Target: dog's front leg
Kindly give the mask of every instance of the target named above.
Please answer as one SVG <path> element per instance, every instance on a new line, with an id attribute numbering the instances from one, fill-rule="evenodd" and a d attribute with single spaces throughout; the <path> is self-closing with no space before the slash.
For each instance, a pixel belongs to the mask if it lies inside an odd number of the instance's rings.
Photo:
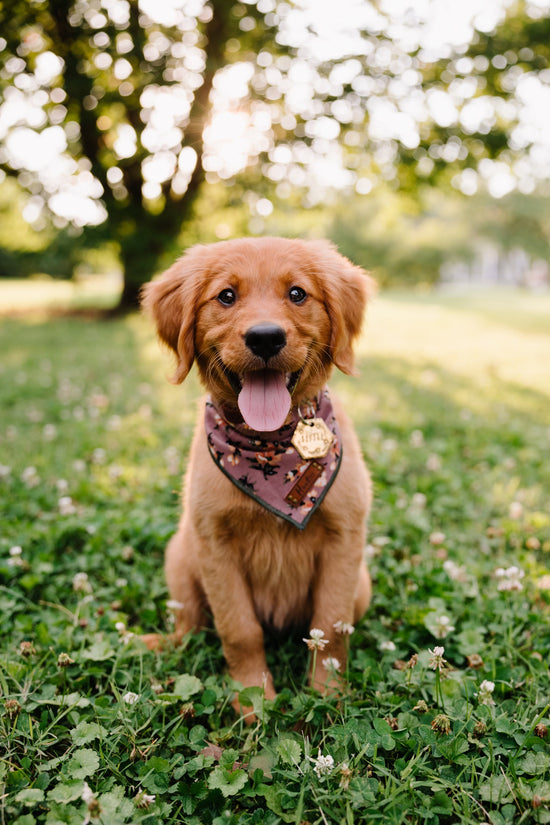
<path id="1" fill-rule="evenodd" d="M 211 607 L 216 628 L 221 639 L 224 655 L 228 664 L 230 675 L 244 687 L 257 686 L 264 688 L 266 698 L 273 699 L 276 694 L 265 656 L 263 631 L 256 615 L 250 590 L 242 574 L 236 566 L 226 562 L 222 568 L 216 563 L 209 569 L 203 568 L 203 580 L 209 603 Z M 243 710 L 235 698 L 234 706 L 238 711 Z"/>
<path id="2" fill-rule="evenodd" d="M 362 536 L 359 540 L 350 536 L 340 543 L 334 544 L 321 555 L 314 591 L 313 615 L 311 621 L 311 628 L 316 628 L 323 631 L 323 638 L 329 642 L 318 650 L 313 658 L 310 682 L 313 687 L 322 692 L 338 689 L 341 683 L 341 675 L 345 670 L 348 652 L 349 635 L 346 631 L 350 628 L 353 621 L 360 617 L 368 605 L 370 598 L 370 580 L 362 559 Z M 357 553 L 350 553 L 350 547 L 361 547 Z"/>

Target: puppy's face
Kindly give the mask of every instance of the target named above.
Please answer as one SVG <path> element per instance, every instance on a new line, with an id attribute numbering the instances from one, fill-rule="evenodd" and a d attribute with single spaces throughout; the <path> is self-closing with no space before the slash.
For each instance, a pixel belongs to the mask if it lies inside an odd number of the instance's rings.
<path id="1" fill-rule="evenodd" d="M 283 424 L 292 406 L 314 396 L 324 384 L 333 364 L 350 373 L 353 365 L 351 345 L 359 331 L 367 294 L 372 283 L 366 273 L 354 266 L 325 242 L 265 238 L 230 241 L 192 249 L 161 278 L 145 287 L 144 304 L 153 311 L 161 338 L 173 348 L 179 359 L 174 381 L 182 381 L 195 358 L 202 379 L 216 401 L 229 409 L 238 410 L 251 429 L 266 432 L 276 430 Z"/>

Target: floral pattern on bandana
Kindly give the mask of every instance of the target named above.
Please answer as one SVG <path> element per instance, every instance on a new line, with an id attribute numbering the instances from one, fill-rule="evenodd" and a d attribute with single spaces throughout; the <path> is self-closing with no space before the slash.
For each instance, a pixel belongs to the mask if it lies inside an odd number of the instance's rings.
<path id="1" fill-rule="evenodd" d="M 290 422 L 274 433 L 259 433 L 252 430 L 245 424 L 234 425 L 226 420 L 209 398 L 205 404 L 205 427 L 210 454 L 220 469 L 239 489 L 269 510 L 285 519 L 300 529 L 304 529 L 310 518 L 327 493 L 339 470 L 342 454 L 341 436 L 328 391 L 326 387 L 314 401 L 300 406 L 303 418 L 321 418 L 333 434 L 334 439 L 325 457 L 315 459 L 315 477 L 300 502 L 295 507 L 284 499 L 304 473 L 311 470 L 312 460 L 303 459 L 290 442 L 300 418 L 298 411 L 294 410 Z"/>

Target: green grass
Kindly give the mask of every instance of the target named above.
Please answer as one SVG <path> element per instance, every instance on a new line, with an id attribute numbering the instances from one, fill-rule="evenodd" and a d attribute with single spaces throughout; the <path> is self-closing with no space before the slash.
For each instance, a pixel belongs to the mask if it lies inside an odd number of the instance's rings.
<path id="1" fill-rule="evenodd" d="M 110 308 L 116 305 L 121 290 L 121 279 L 114 273 L 80 277 L 74 281 L 52 279 L 46 275 L 31 277 L 25 280 L 1 278 L 0 283 L 1 308 L 4 313 L 41 312 L 53 310 L 72 310 L 89 307 L 96 308 Z"/>
<path id="2" fill-rule="evenodd" d="M 163 548 L 178 519 L 180 484 L 200 392 L 195 376 L 176 389 L 166 381 L 171 365 L 144 319 L 100 321 L 36 316 L 0 319 L 0 823 L 13 825 L 102 823 L 190 823 L 396 823 L 533 823 L 550 821 L 550 751 L 545 726 L 550 724 L 549 644 L 550 504 L 550 297 L 493 291 L 472 295 L 381 295 L 372 306 L 359 351 L 360 378 L 335 375 L 332 382 L 353 415 L 375 483 L 369 552 L 376 591 L 372 608 L 352 636 L 345 696 L 323 699 L 305 687 L 306 651 L 300 639 L 267 638 L 268 654 L 280 695 L 273 704 L 251 691 L 260 721 L 247 728 L 229 706 L 233 691 L 214 630 L 189 638 L 182 649 L 155 655 L 144 649 L 136 634 L 171 627 L 162 567 Z M 524 572 L 519 590 L 502 590 L 495 570 L 516 566 Z M 429 651 L 444 645 L 444 673 L 431 669 Z M 319 777 L 314 769 L 319 752 L 335 760 L 331 771 Z M 123 699 L 130 692 L 140 697 L 132 705 Z"/>

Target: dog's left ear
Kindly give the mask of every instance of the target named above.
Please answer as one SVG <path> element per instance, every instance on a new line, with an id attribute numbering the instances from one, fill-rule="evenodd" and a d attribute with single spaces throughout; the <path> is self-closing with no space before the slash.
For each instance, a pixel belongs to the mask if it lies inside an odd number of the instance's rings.
<path id="1" fill-rule="evenodd" d="M 182 383 L 192 366 L 195 357 L 194 330 L 197 295 L 205 264 L 204 258 L 207 254 L 207 248 L 203 246 L 194 246 L 159 278 L 143 286 L 141 298 L 143 309 L 151 313 L 155 321 L 159 338 L 174 351 L 177 357 L 177 365 L 175 373 L 171 380 L 175 383 Z"/>
<path id="2" fill-rule="evenodd" d="M 322 280 L 325 293 L 325 302 L 331 325 L 331 357 L 334 364 L 343 372 L 351 375 L 355 373 L 354 365 L 353 344 L 360 332 L 367 302 L 374 296 L 376 289 L 375 281 L 365 270 L 351 263 L 348 259 L 341 255 L 331 243 L 315 241 L 311 243 L 317 248 L 318 264 L 323 276 Z"/>

